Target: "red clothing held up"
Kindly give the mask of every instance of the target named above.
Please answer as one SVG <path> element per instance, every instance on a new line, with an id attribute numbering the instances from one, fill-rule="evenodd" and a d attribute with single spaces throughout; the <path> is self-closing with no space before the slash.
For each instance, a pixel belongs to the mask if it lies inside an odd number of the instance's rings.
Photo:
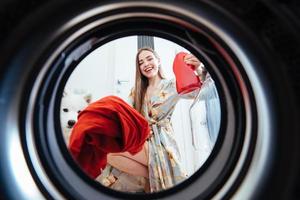
<path id="1" fill-rule="evenodd" d="M 201 87 L 201 83 L 199 77 L 195 75 L 194 70 L 195 70 L 195 66 L 186 64 L 184 61 L 184 57 L 188 54 L 184 52 L 179 52 L 175 57 L 173 63 L 173 71 L 175 75 L 176 79 L 176 87 L 178 94 L 185 94 L 195 90 Z"/>
<path id="2" fill-rule="evenodd" d="M 101 171 L 105 166 L 107 162 L 107 153 L 123 152 L 127 151 L 134 154 L 140 151 L 149 135 L 150 129 L 147 120 L 133 108 L 120 98 L 115 96 L 107 96 L 91 104 L 78 115 L 78 120 L 71 133 L 69 145 L 69 150 L 74 158 L 80 166 L 91 178 L 95 178 L 100 175 Z"/>

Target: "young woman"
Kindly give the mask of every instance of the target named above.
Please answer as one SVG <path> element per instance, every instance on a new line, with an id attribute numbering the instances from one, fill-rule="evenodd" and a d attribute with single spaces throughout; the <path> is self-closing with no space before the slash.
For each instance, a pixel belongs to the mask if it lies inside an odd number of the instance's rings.
<path id="1" fill-rule="evenodd" d="M 151 133 L 142 151 L 134 155 L 129 154 L 128 152 L 122 153 L 108 154 L 108 165 L 98 179 L 101 183 L 111 188 L 129 192 L 157 192 L 171 187 L 186 179 L 186 174 L 182 168 L 180 162 L 180 156 L 178 147 L 174 137 L 171 121 L 171 117 L 177 102 L 182 96 L 178 94 L 176 90 L 176 84 L 175 80 L 167 80 L 163 74 L 159 57 L 156 52 L 149 48 L 140 48 L 136 57 L 136 76 L 135 85 L 130 94 L 130 102 L 134 108 L 142 114 L 148 121 L 151 128 Z M 193 65 L 198 70 L 201 63 L 195 56 L 188 54 L 184 57 L 185 64 Z M 185 98 L 192 98 L 196 96 L 196 91 L 183 96 Z"/>

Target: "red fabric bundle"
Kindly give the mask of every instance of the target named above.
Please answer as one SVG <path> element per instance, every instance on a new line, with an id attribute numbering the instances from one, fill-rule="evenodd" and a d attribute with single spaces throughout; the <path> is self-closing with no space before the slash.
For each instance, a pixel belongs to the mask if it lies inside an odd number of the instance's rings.
<path id="1" fill-rule="evenodd" d="M 107 155 L 108 153 L 129 151 L 132 154 L 139 152 L 142 148 L 145 141 L 148 138 L 150 130 L 148 123 L 144 117 L 124 101 L 118 97 L 114 96 L 108 96 L 97 101 L 91 104 L 79 114 L 77 123 L 75 125 L 70 136 L 69 149 L 73 157 L 81 167 L 90 177 L 95 178 L 101 173 L 101 171 L 105 166 L 107 162 Z"/>

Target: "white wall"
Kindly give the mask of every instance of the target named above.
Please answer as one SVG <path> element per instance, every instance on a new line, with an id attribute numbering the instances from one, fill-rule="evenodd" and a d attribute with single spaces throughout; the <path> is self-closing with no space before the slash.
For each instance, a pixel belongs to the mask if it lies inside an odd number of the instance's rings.
<path id="1" fill-rule="evenodd" d="M 94 101 L 108 95 L 117 95 L 123 97 L 128 95 L 130 88 L 133 84 L 135 73 L 135 57 L 137 45 L 137 36 L 133 36 L 115 40 L 104 45 L 91 52 L 87 57 L 82 60 L 73 72 L 70 77 L 66 85 L 66 89 L 71 91 L 78 90 L 82 90 L 90 92 Z M 118 80 L 125 81 L 120 84 L 118 84 Z"/>

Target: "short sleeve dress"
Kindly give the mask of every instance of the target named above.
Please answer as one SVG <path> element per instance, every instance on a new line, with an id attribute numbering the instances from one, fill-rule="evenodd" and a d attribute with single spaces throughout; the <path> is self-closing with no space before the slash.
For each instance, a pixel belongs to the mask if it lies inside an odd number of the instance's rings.
<path id="1" fill-rule="evenodd" d="M 187 175 L 181 164 L 181 159 L 178 145 L 174 137 L 171 119 L 176 104 L 181 97 L 186 98 L 194 98 L 197 94 L 198 90 L 195 91 L 182 96 L 177 93 L 176 87 L 176 83 L 174 79 L 169 80 L 165 79 L 162 79 L 158 87 L 158 89 L 152 97 L 145 102 L 142 108 L 144 117 L 148 120 L 151 130 L 151 136 L 148 140 L 148 168 L 149 174 L 150 192 L 156 192 L 167 189 L 181 182 L 187 178 Z M 109 176 L 114 169 L 112 166 L 108 166 L 109 169 L 104 169 L 106 175 L 102 173 L 100 181 L 102 184 L 105 177 Z M 125 186 L 121 186 L 120 183 L 113 183 L 111 188 L 116 188 L 114 184 L 119 184 L 118 189 L 124 191 Z M 135 182 L 144 183 L 146 180 L 140 181 L 136 181 L 137 178 L 141 180 L 141 177 L 133 177 L 132 178 Z M 128 103 L 131 103 L 134 95 L 132 91 Z M 135 192 L 127 188 L 126 191 Z M 123 181 L 128 183 L 128 179 Z M 129 178 L 131 175 L 126 174 Z"/>

